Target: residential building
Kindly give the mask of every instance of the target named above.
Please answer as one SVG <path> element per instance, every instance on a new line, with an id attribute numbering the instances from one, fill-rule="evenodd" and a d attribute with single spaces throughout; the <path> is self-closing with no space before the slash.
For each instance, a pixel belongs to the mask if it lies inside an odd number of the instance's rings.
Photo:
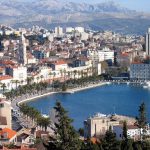
<path id="1" fill-rule="evenodd" d="M 67 27 L 66 29 L 66 33 L 73 33 L 75 29 L 71 27 Z"/>
<path id="2" fill-rule="evenodd" d="M 107 48 L 105 48 L 101 50 L 94 50 L 96 49 L 90 50 L 88 50 L 87 53 L 87 57 L 89 57 L 93 62 L 93 64 L 97 64 L 99 62 L 106 61 L 110 64 L 112 65 L 114 62 L 114 51 L 111 50 Z"/>
<path id="3" fill-rule="evenodd" d="M 34 49 L 33 54 L 36 59 L 41 59 L 48 58 L 50 54 L 49 51 L 41 50 L 35 50 Z"/>
<path id="4" fill-rule="evenodd" d="M 83 33 L 84 32 L 84 28 L 82 27 L 75 27 L 75 31 L 81 33 Z"/>
<path id="5" fill-rule="evenodd" d="M 150 53 L 150 28 L 148 28 L 148 32 L 146 34 L 146 53 L 149 57 Z"/>
<path id="6" fill-rule="evenodd" d="M 150 64 L 138 63 L 132 63 L 130 66 L 130 79 L 136 79 L 145 80 L 149 80 L 150 78 Z"/>
<path id="7" fill-rule="evenodd" d="M 2 75 L 1 77 L 0 75 L 0 80 L 1 84 L 4 84 L 5 86 L 5 88 L 3 89 L 3 86 L 0 86 L 0 90 L 3 90 L 8 89 L 6 90 L 11 90 L 13 88 L 11 84 L 11 82 L 13 79 L 13 77 L 8 75 Z"/>
<path id="8" fill-rule="evenodd" d="M 63 28 L 59 27 L 55 27 L 55 35 L 58 36 L 58 37 L 63 35 Z"/>
<path id="9" fill-rule="evenodd" d="M 68 64 L 66 62 L 62 60 L 59 60 L 55 62 L 50 65 L 53 70 L 63 70 L 68 68 Z"/>
<path id="10" fill-rule="evenodd" d="M 127 125 L 127 134 L 128 138 L 130 138 L 134 140 L 140 140 L 140 136 L 141 134 L 150 135 L 150 129 L 148 124 L 147 128 L 146 126 L 145 133 L 143 133 L 143 129 L 141 129 L 137 126 L 133 125 Z M 116 135 L 116 137 L 118 140 L 122 140 L 123 138 L 123 125 L 118 125 L 120 126 L 113 126 L 113 131 Z"/>
<path id="11" fill-rule="evenodd" d="M 0 116 L 2 120 L 0 120 L 0 128 L 5 128 L 3 127 L 11 129 L 12 127 L 12 119 L 11 110 L 11 106 L 10 102 L 6 101 L 2 99 L 0 99 Z"/>
<path id="12" fill-rule="evenodd" d="M 16 144 L 17 142 L 17 132 L 8 128 L 2 128 L 4 129 L 0 129 L 0 145 L 9 144 L 7 143 L 12 143 Z"/>
<path id="13" fill-rule="evenodd" d="M 27 77 L 27 67 L 21 66 L 10 66 L 6 68 L 6 74 L 13 77 L 13 80 L 24 81 L 26 81 Z"/>

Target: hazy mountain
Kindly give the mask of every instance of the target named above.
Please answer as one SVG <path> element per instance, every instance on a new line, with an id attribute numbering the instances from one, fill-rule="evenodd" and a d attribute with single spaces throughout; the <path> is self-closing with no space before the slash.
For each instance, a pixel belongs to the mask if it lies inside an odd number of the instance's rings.
<path id="1" fill-rule="evenodd" d="M 60 23 L 66 24 L 74 22 L 74 23 L 91 22 L 91 23 L 96 21 L 97 20 L 113 18 L 122 19 L 134 19 L 149 18 L 149 15 L 142 13 L 136 12 L 136 11 L 125 8 L 118 5 L 112 1 L 103 3 L 95 4 L 82 3 L 78 3 L 68 2 L 64 0 L 12 0 L 0 0 L 0 23 L 5 24 L 16 25 L 29 25 L 35 23 L 37 23 L 43 25 L 45 24 Z"/>

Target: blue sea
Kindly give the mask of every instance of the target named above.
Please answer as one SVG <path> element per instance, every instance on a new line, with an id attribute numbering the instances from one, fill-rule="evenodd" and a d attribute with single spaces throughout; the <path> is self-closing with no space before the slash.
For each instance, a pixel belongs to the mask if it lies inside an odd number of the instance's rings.
<path id="1" fill-rule="evenodd" d="M 145 89 L 139 86 L 134 86 L 123 84 L 113 84 L 109 85 L 106 85 L 86 90 L 74 93 L 75 94 L 56 94 L 41 98 L 37 100 L 29 102 L 28 104 L 38 109 L 41 113 L 45 114 L 49 114 L 51 109 L 55 106 L 56 100 L 59 100 L 68 112 L 70 117 L 74 120 L 73 124 L 76 129 L 83 127 L 83 123 L 88 117 L 93 115 L 98 112 L 105 114 L 112 114 L 116 113 L 117 114 L 126 115 L 134 117 L 136 117 L 138 114 L 139 105 L 143 102 L 145 102 L 146 106 L 147 114 L 148 121 L 150 121 L 150 89 Z"/>

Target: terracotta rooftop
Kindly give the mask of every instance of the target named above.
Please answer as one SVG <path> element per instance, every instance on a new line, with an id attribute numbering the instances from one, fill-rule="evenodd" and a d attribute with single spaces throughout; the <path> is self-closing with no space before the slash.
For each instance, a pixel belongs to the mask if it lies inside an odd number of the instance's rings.
<path id="1" fill-rule="evenodd" d="M 7 138 L 10 139 L 14 137 L 17 133 L 17 132 L 8 128 L 5 128 L 1 130 L 0 133 L 1 137 L 4 133 L 7 133 Z"/>
<path id="2" fill-rule="evenodd" d="M 2 75 L 4 76 L 0 76 L 0 81 L 10 79 L 12 79 L 12 77 L 8 75 Z"/>
<path id="3" fill-rule="evenodd" d="M 13 61 L 9 60 L 2 60 L 1 59 L 0 64 L 9 65 L 14 65 L 15 63 Z"/>
<path id="4" fill-rule="evenodd" d="M 63 60 L 57 60 L 59 61 L 55 62 L 55 65 L 60 65 L 65 64 L 67 63 Z"/>

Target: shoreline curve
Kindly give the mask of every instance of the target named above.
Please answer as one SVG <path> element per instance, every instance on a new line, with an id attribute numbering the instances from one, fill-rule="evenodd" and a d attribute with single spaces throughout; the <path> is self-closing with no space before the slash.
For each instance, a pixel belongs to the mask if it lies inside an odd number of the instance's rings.
<path id="1" fill-rule="evenodd" d="M 100 82 L 102 83 L 94 84 L 90 85 L 86 87 L 82 87 L 71 89 L 67 89 L 69 90 L 62 92 L 64 91 L 58 92 L 49 92 L 41 95 L 33 96 L 33 97 L 22 100 L 16 103 L 16 104 L 19 108 L 19 104 L 20 105 L 23 103 L 29 102 L 40 98 L 45 97 L 49 95 L 57 94 L 57 93 L 72 94 L 76 92 L 80 92 L 81 91 L 90 89 L 102 86 L 109 84 L 107 81 L 107 83 L 105 82 Z"/>

